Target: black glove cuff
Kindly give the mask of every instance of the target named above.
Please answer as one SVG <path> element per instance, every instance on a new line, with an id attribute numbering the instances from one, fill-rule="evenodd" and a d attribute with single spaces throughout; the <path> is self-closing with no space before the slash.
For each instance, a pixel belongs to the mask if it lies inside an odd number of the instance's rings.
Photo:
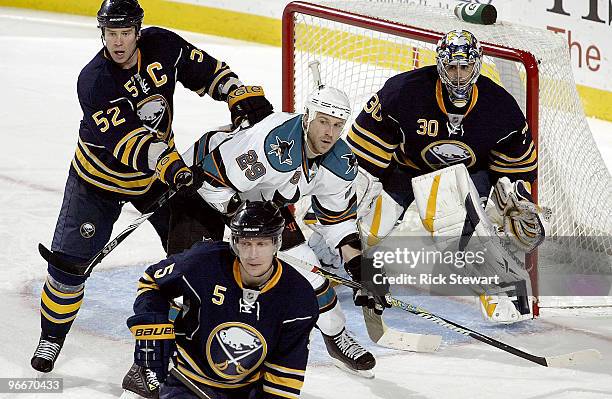
<path id="1" fill-rule="evenodd" d="M 361 251 L 362 250 L 362 246 L 359 234 L 357 233 L 351 233 L 345 237 L 340 241 L 336 247 L 339 250 L 342 246 L 347 245 L 350 247 Z"/>
<path id="2" fill-rule="evenodd" d="M 349 274 L 353 281 L 362 282 L 362 264 L 361 266 L 362 256 L 358 255 L 349 260 L 349 261 L 344 263 L 344 267 L 347 273 Z"/>

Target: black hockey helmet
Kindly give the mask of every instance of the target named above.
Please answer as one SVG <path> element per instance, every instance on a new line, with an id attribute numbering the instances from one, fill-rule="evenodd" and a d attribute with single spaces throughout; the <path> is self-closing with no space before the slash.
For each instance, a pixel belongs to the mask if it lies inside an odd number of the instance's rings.
<path id="1" fill-rule="evenodd" d="M 97 14 L 98 27 L 102 29 L 107 28 L 121 28 L 135 26 L 137 32 L 139 31 L 144 17 L 144 11 L 140 6 L 137 0 L 104 0 Z"/>
<path id="2" fill-rule="evenodd" d="M 265 238 L 269 237 L 273 238 L 278 248 L 280 249 L 282 233 L 284 228 L 285 222 L 284 218 L 276 205 L 270 201 L 250 201 L 246 200 L 237 210 L 230 223 L 232 249 L 238 253 L 235 247 L 238 238 Z"/>
<path id="3" fill-rule="evenodd" d="M 274 237 L 282 234 L 284 227 L 285 221 L 280 211 L 276 205 L 270 201 L 247 201 L 241 204 L 231 221 L 230 228 L 232 234 L 241 237 Z"/>

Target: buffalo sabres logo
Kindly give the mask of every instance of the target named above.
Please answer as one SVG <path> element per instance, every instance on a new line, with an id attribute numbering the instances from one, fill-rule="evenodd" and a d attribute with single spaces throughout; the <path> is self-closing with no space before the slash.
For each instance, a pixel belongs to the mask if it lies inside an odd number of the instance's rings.
<path id="1" fill-rule="evenodd" d="M 216 327 L 210 334 L 207 341 L 206 350 L 207 358 L 214 372 L 221 377 L 229 380 L 240 381 L 261 365 L 267 354 L 267 344 L 262 334 L 252 326 L 238 322 L 227 322 Z"/>
<path id="2" fill-rule="evenodd" d="M 357 173 L 357 169 L 358 165 L 357 162 L 357 158 L 352 154 L 345 154 L 341 156 L 341 158 L 346 160 L 347 162 L 347 169 L 345 172 L 346 175 L 354 174 Z"/>
<path id="3" fill-rule="evenodd" d="M 436 170 L 456 164 L 463 163 L 468 167 L 474 165 L 476 161 L 475 155 L 472 149 L 466 144 L 460 141 L 448 140 L 444 140 L 442 141 L 437 141 L 427 146 L 421 153 L 423 159 L 432 169 Z"/>
<path id="4" fill-rule="evenodd" d="M 88 239 L 94 236 L 95 232 L 95 226 L 93 223 L 89 222 L 84 222 L 80 227 L 80 232 L 81 236 L 87 239 Z"/>
<path id="5" fill-rule="evenodd" d="M 277 135 L 276 140 L 276 144 L 272 143 L 270 144 L 271 150 L 267 153 L 272 155 L 276 155 L 280 164 L 286 164 L 292 166 L 292 159 L 290 153 L 292 148 L 294 144 L 294 139 L 289 142 L 280 139 Z"/>
<path id="6" fill-rule="evenodd" d="M 169 133 L 172 119 L 170 109 L 166 100 L 162 95 L 154 95 L 147 98 L 137 104 L 137 114 L 139 118 L 148 129 L 157 133 L 158 139 L 165 140 Z"/>

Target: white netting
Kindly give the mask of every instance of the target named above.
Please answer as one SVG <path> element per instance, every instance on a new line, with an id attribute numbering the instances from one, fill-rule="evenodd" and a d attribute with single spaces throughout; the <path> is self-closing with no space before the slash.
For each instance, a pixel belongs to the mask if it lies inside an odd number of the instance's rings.
<path id="1" fill-rule="evenodd" d="M 583 274 L 596 273 L 610 274 L 612 270 L 612 180 L 592 137 L 575 86 L 566 41 L 561 37 L 545 30 L 501 22 L 489 26 L 466 23 L 457 19 L 450 10 L 415 5 L 361 0 L 357 1 L 333 1 L 313 3 L 381 20 L 389 21 L 442 34 L 452 29 L 463 28 L 472 32 L 481 42 L 523 50 L 533 54 L 539 62 L 539 119 L 530 123 L 538 128 L 539 162 L 538 195 L 540 204 L 551 207 L 554 212 L 549 236 L 564 251 L 542 250 L 537 268 Z M 344 90 L 350 96 L 355 117 L 372 94 L 380 89 L 388 78 L 400 72 L 435 63 L 435 45 L 422 40 L 414 40 L 309 15 L 298 13 L 294 15 L 295 27 L 294 53 L 295 111 L 302 111 L 304 100 L 314 86 L 308 71 L 308 63 L 317 59 L 321 64 L 321 73 L 324 83 Z M 525 112 L 526 74 L 523 64 L 488 56 L 484 60 L 483 73 L 498 82 L 514 95 L 521 107 Z"/>

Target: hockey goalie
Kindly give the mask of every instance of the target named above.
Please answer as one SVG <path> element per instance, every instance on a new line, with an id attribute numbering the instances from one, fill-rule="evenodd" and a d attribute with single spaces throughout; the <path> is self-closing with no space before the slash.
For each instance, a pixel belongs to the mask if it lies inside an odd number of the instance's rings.
<path id="1" fill-rule="evenodd" d="M 519 251 L 529 252 L 542 242 L 545 232 L 542 221 L 543 211 L 531 200 L 530 187 L 537 177 L 537 150 L 524 116 L 515 99 L 502 87 L 481 73 L 483 54 L 479 41 L 472 33 L 464 30 L 453 30 L 443 36 L 436 46 L 436 65 L 426 66 L 391 77 L 367 103 L 355 120 L 348 134 L 347 142 L 357 157 L 360 170 L 368 176 L 368 189 L 362 201 L 361 213 L 369 245 L 373 245 L 389 233 L 411 203 L 416 200 L 424 225 L 434 237 L 443 233 L 437 228 L 452 229 L 445 218 L 431 219 L 432 206 L 438 201 L 437 212 L 455 212 L 465 198 L 457 198 L 458 204 L 441 195 L 430 197 L 431 187 L 441 184 L 436 176 L 445 168 L 464 164 L 474 190 L 472 197 L 474 209 L 481 210 L 478 198 L 488 199 L 490 192 L 494 188 L 493 199 L 504 238 Z M 509 308 L 515 297 L 486 291 L 481 297 L 487 318 L 493 321 L 510 322 L 529 316 L 526 305 L 514 312 Z M 429 186 L 420 186 L 426 176 L 434 176 Z M 462 179 L 460 187 L 469 185 Z"/>
<path id="2" fill-rule="evenodd" d="M 491 197 L 494 205 L 487 210 L 465 166 L 459 164 L 413 178 L 412 185 L 420 220 L 439 251 L 480 251 L 484 256 L 484 261 L 469 263 L 455 271 L 467 277 L 495 276 L 495 284 L 472 284 L 469 288 L 479 299 L 480 308 L 485 319 L 499 323 L 512 323 L 532 318 L 533 301 L 530 279 L 524 264 L 524 253 L 532 250 L 543 242 L 551 211 L 534 204 L 522 181 L 511 182 L 508 178 L 501 178 L 494 187 Z M 360 222 L 371 244 L 390 234 L 403 216 L 403 209 L 382 189 L 369 206 L 364 209 Z M 374 241 L 373 230 L 378 234 Z"/>

